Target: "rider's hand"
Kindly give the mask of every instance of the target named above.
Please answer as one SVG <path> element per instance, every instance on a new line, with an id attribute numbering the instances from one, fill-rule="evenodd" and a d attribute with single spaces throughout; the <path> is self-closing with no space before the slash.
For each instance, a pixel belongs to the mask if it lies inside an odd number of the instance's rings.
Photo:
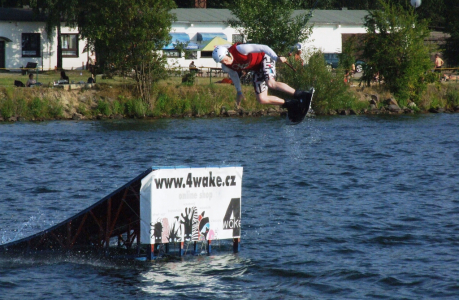
<path id="1" fill-rule="evenodd" d="M 287 58 L 282 56 L 279 56 L 278 59 L 280 61 L 283 63 L 287 62 Z"/>
<path id="2" fill-rule="evenodd" d="M 245 99 L 242 93 L 240 94 L 238 94 L 236 98 L 236 103 L 238 109 L 240 106 L 241 101 L 244 99 Z"/>

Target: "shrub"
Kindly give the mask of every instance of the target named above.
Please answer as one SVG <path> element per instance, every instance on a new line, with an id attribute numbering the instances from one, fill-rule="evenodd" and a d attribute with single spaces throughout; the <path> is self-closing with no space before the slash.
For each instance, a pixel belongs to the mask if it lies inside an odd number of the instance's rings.
<path id="1" fill-rule="evenodd" d="M 157 99 L 154 106 L 153 115 L 155 116 L 159 116 L 164 113 L 167 113 L 167 109 L 169 100 L 169 97 L 168 96 L 164 94 L 160 94 Z"/>
<path id="2" fill-rule="evenodd" d="M 448 90 L 446 96 L 447 100 L 447 104 L 452 107 L 459 106 L 459 91 L 454 89 L 450 90 Z"/>
<path id="3" fill-rule="evenodd" d="M 58 102 L 57 101 L 49 105 L 49 107 L 48 112 L 51 117 L 56 118 L 61 118 L 63 115 L 63 109 L 62 105 Z"/>
<path id="4" fill-rule="evenodd" d="M 169 104 L 169 113 L 172 115 L 179 115 L 183 113 L 184 111 L 184 107 L 188 105 L 185 104 L 185 102 L 188 102 L 188 99 L 186 98 L 182 100 L 171 101 Z"/>
<path id="5" fill-rule="evenodd" d="M 16 105 L 15 109 L 16 113 L 17 116 L 26 117 L 27 115 L 28 109 L 26 100 L 24 98 L 20 98 L 16 100 Z"/>
<path id="6" fill-rule="evenodd" d="M 97 107 L 97 111 L 106 116 L 110 116 L 112 113 L 109 103 L 105 102 L 106 101 L 99 100 L 98 103 Z"/>
<path id="7" fill-rule="evenodd" d="M 47 117 L 48 114 L 47 109 L 48 111 L 48 106 L 46 102 L 46 101 L 39 99 L 41 98 L 36 97 L 32 99 L 33 100 L 29 103 L 29 107 L 30 113 L 34 118 L 43 118 Z"/>
<path id="8" fill-rule="evenodd" d="M 199 115 L 205 113 L 205 112 L 210 110 L 210 108 L 207 104 L 205 100 L 200 97 L 199 94 L 195 94 L 191 101 L 190 105 L 191 113 L 194 115 Z"/>
<path id="9" fill-rule="evenodd" d="M 141 117 L 139 118 L 145 117 L 146 114 L 148 109 L 146 104 L 141 100 L 143 99 L 131 99 L 127 101 L 125 105 L 127 114 L 132 117 Z"/>
<path id="10" fill-rule="evenodd" d="M 335 74 L 327 70 L 323 53 L 320 51 L 313 51 L 311 56 L 309 57 L 308 64 L 303 67 L 299 62 L 291 61 L 297 71 L 291 70 L 284 67 L 280 70 L 282 73 L 282 81 L 297 89 L 309 89 L 311 86 L 315 88 L 314 100 L 312 106 L 315 112 L 321 114 L 327 114 L 330 110 L 343 109 L 360 109 L 362 105 L 367 106 L 367 103 L 358 103 L 358 101 L 350 91 L 344 80 L 344 70 L 338 69 Z"/>
<path id="11" fill-rule="evenodd" d="M 428 72 L 425 76 L 425 78 L 424 76 L 426 82 L 429 83 L 433 83 L 439 80 L 439 78 L 438 73 L 430 72 Z"/>
<path id="12" fill-rule="evenodd" d="M 0 103 L 0 113 L 3 117 L 3 118 L 7 119 L 13 116 L 15 110 L 13 100 L 10 98 L 8 98 L 6 99 Z"/>
<path id="13" fill-rule="evenodd" d="M 137 117 L 145 117 L 147 113 L 148 108 L 146 104 L 144 103 L 142 99 L 139 98 L 134 100 L 134 115 Z"/>
<path id="14" fill-rule="evenodd" d="M 441 98 L 440 100 L 436 94 L 435 96 L 431 98 L 430 107 L 432 108 L 436 108 L 444 106 L 442 104 Z"/>
<path id="15" fill-rule="evenodd" d="M 112 104 L 112 110 L 114 114 L 124 114 L 124 109 L 125 109 L 123 105 L 119 102 L 121 101 L 115 100 Z"/>

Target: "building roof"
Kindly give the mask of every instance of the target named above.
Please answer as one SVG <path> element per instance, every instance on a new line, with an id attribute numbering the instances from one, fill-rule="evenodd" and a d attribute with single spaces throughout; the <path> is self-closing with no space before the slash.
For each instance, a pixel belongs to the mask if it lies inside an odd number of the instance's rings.
<path id="1" fill-rule="evenodd" d="M 179 8 L 170 11 L 176 15 L 177 19 L 176 23 L 223 23 L 235 17 L 229 9 L 213 9 L 191 8 Z M 340 24 L 363 25 L 364 19 L 368 12 L 364 10 L 314 10 L 311 22 L 313 24 Z M 0 8 L 0 21 L 21 21 L 25 22 L 30 21 L 46 21 L 45 16 L 35 16 L 31 8 Z M 292 16 L 297 16 L 303 13 L 309 13 L 309 10 L 295 10 Z"/>
<path id="2" fill-rule="evenodd" d="M 313 24 L 337 24 L 360 25 L 364 25 L 364 18 L 368 15 L 368 11 L 364 10 L 346 10 L 314 10 L 312 15 L 311 22 Z M 309 13 L 309 10 L 295 10 L 292 16 L 295 16 L 306 13 Z"/>
<path id="3" fill-rule="evenodd" d="M 228 9 L 213 9 L 191 8 L 179 8 L 171 10 L 172 13 L 176 15 L 177 19 L 176 23 L 220 23 L 225 22 L 230 19 L 235 17 Z"/>
<path id="4" fill-rule="evenodd" d="M 171 11 L 176 15 L 177 19 L 176 23 L 220 23 L 225 22 L 230 19 L 234 19 L 235 17 L 229 9 L 213 9 L 191 8 L 178 8 Z M 339 24 L 362 25 L 364 24 L 364 17 L 369 13 L 365 10 L 314 10 L 311 20 L 311 24 Z M 304 13 L 309 13 L 309 10 L 295 10 L 292 16 L 297 16 Z"/>

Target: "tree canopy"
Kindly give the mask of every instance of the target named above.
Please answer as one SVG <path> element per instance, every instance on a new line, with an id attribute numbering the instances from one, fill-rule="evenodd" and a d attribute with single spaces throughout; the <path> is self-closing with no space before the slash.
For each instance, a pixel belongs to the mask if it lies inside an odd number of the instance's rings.
<path id="1" fill-rule="evenodd" d="M 234 6 L 230 8 L 232 12 L 239 20 L 230 20 L 229 23 L 233 28 L 238 28 L 238 31 L 253 43 L 264 44 L 269 46 L 275 51 L 282 54 L 288 52 L 292 46 L 307 39 L 311 32 L 311 27 L 307 25 L 310 16 L 305 14 L 292 18 L 292 14 L 295 6 L 295 1 L 285 0 L 236 0 Z"/>
<path id="2" fill-rule="evenodd" d="M 156 50 L 160 50 L 171 40 L 169 35 L 174 17 L 170 11 L 176 7 L 174 0 L 100 0 L 96 1 L 78 0 L 31 0 L 30 2 L 35 11 L 47 14 L 47 31 L 51 33 L 54 27 L 58 27 L 58 36 L 61 20 L 70 26 L 78 26 L 80 37 L 87 40 L 89 47 L 97 48 L 97 57 L 99 69 L 110 73 L 117 71 L 123 74 L 134 74 L 140 96 L 147 102 L 149 98 L 151 84 L 164 76 L 165 72 L 165 58 Z"/>
<path id="3" fill-rule="evenodd" d="M 159 52 L 170 40 L 169 34 L 174 17 L 169 11 L 176 6 L 172 0 L 99 0 L 86 6 L 82 6 L 78 21 L 81 36 L 87 39 L 91 45 L 95 45 L 97 50 L 99 63 L 106 72 L 119 71 L 124 74 L 133 73 L 137 86 L 140 95 L 145 102 L 149 102 L 151 84 L 165 76 L 165 59 Z"/>
<path id="4" fill-rule="evenodd" d="M 384 78 L 384 81 L 389 90 L 403 100 L 417 100 L 425 89 L 427 83 L 423 80 L 427 71 L 432 68 L 432 63 L 430 60 L 430 49 L 424 42 L 425 38 L 429 36 L 430 32 L 428 28 L 426 20 L 419 20 L 413 8 L 404 9 L 401 5 L 388 3 L 380 0 L 378 1 L 384 9 L 371 11 L 365 18 L 365 25 L 367 30 L 367 34 L 364 39 L 363 57 L 367 63 L 367 68 L 365 69 L 364 78 L 369 79 L 373 77 L 377 73 Z"/>

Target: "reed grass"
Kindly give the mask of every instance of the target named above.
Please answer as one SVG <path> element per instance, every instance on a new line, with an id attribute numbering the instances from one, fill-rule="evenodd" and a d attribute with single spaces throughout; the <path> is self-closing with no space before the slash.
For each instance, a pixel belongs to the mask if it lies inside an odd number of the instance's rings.
<path id="1" fill-rule="evenodd" d="M 68 118 L 70 109 L 91 119 L 99 115 L 107 117 L 114 115 L 121 115 L 134 118 L 153 117 L 219 115 L 223 108 L 227 110 L 235 109 L 236 90 L 232 84 L 219 83 L 224 77 L 195 77 L 194 84 L 183 84 L 180 76 L 168 78 L 154 85 L 150 102 L 144 103 L 136 93 L 135 83 L 132 79 L 119 77 L 103 79 L 101 75 L 97 75 L 97 84 L 91 91 L 94 96 L 94 100 L 84 102 L 74 98 L 81 94 L 85 94 L 85 90 L 73 91 L 74 100 L 64 105 L 61 98 L 68 97 L 69 92 L 52 88 L 52 79 L 57 79 L 57 72 L 51 71 L 39 74 L 39 81 L 49 80 L 50 84 L 41 87 L 27 88 L 19 88 L 12 86 L 15 78 L 26 78 L 27 76 L 15 73 L 8 74 L 0 73 L 0 115 L 5 121 L 11 117 L 21 117 L 28 120 L 38 120 Z M 353 109 L 358 112 L 370 106 L 364 94 L 378 93 L 381 100 L 392 97 L 382 84 L 363 88 L 350 88 L 343 81 L 338 72 L 329 72 L 321 67 L 324 62 L 318 57 L 304 67 L 295 65 L 298 71 L 294 72 L 282 66 L 279 67 L 279 80 L 294 86 L 306 89 L 311 86 L 315 86 L 316 92 L 314 97 L 313 108 L 317 114 L 328 114 L 331 110 L 344 109 Z M 459 89 L 458 85 L 441 84 L 437 82 L 430 84 L 418 107 L 427 110 L 431 107 L 442 107 L 453 108 L 459 105 Z M 241 104 L 242 109 L 256 111 L 267 108 L 256 101 L 254 90 L 251 85 L 242 85 L 245 98 Z M 68 71 L 70 79 L 90 77 L 89 71 Z M 285 99 L 286 95 L 277 94 Z M 407 103 L 399 103 L 402 107 Z"/>

